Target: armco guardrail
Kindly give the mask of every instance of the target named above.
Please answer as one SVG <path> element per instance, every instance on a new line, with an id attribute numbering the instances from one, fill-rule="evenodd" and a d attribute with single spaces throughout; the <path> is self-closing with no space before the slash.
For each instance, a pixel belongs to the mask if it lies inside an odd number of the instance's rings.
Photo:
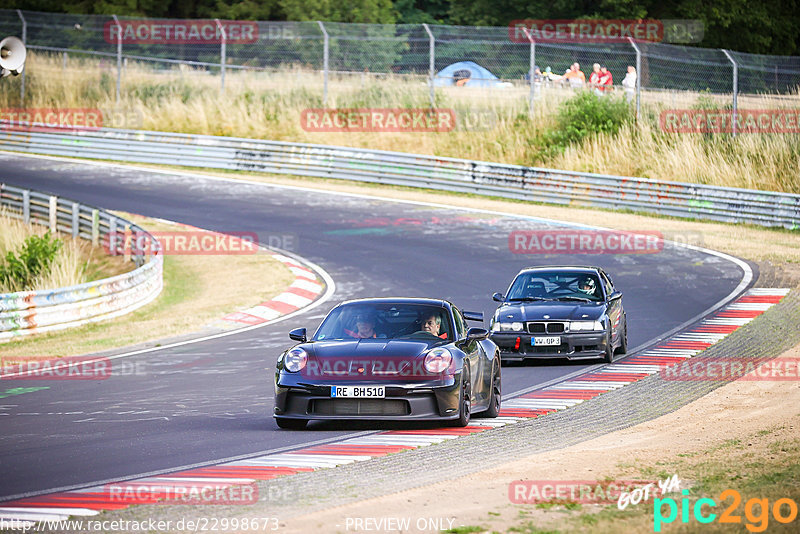
<path id="1" fill-rule="evenodd" d="M 140 254 L 130 257 L 137 267 L 132 271 L 106 279 L 58 289 L 0 294 L 0 343 L 21 335 L 62 329 L 129 313 L 155 299 L 161 291 L 163 283 L 162 271 L 163 261 L 160 253 L 149 256 Z M 150 234 L 133 223 L 102 210 L 48 194 L 10 186 L 0 183 L 0 203 L 7 215 L 21 219 L 26 223 L 36 223 L 46 225 L 53 231 L 92 241 L 93 245 L 109 247 L 107 235 L 128 232 L 140 239 L 144 250 L 159 250 L 158 241 Z M 116 253 L 124 254 L 121 242 Z"/>
<path id="2" fill-rule="evenodd" d="M 585 173 L 385 151 L 248 139 L 130 130 L 101 129 L 69 132 L 28 132 L 0 131 L 0 148 L 34 153 L 126 161 L 346 179 L 462 192 L 573 206 L 620 209 L 682 217 L 798 229 L 800 225 L 800 195 Z"/>

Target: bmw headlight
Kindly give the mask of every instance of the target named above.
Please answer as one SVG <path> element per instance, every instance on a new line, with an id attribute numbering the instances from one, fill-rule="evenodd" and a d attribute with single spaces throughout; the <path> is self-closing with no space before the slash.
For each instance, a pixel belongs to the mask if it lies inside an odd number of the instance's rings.
<path id="1" fill-rule="evenodd" d="M 571 321 L 569 324 L 569 328 L 571 332 L 582 331 L 603 331 L 604 327 L 600 321 Z"/>
<path id="2" fill-rule="evenodd" d="M 519 322 L 496 322 L 492 327 L 492 331 L 510 331 L 519 332 L 523 330 L 523 323 Z"/>
<path id="3" fill-rule="evenodd" d="M 429 350 L 424 359 L 424 367 L 427 372 L 434 374 L 442 373 L 449 368 L 453 361 L 452 355 L 448 349 L 441 347 Z"/>
<path id="4" fill-rule="evenodd" d="M 284 368 L 290 372 L 297 372 L 303 369 L 306 365 L 308 357 L 306 351 L 298 347 L 296 347 L 289 350 L 284 357 Z"/>

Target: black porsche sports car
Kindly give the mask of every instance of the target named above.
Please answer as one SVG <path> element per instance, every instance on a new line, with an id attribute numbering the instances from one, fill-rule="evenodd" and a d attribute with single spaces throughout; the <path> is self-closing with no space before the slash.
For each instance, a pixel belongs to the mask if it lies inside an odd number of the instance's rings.
<path id="1" fill-rule="evenodd" d="M 502 361 L 518 361 L 528 358 L 565 358 L 569 359 L 602 358 L 608 362 L 612 362 L 614 353 L 625 353 L 627 349 L 627 323 L 621 292 L 615 289 L 610 277 L 599 267 L 546 266 L 526 268 L 518 273 L 505 295 L 496 292 L 492 298 L 500 303 L 491 322 L 491 338 L 500 349 Z"/>
<path id="2" fill-rule="evenodd" d="M 483 321 L 483 313 L 462 312 L 448 301 L 417 298 L 376 298 L 344 302 L 332 309 L 309 341 L 304 327 L 291 331 L 288 337 L 300 343 L 279 355 L 275 376 L 275 420 L 280 428 L 303 429 L 311 419 L 424 420 L 443 420 L 458 426 L 467 426 L 473 413 L 496 418 L 501 405 L 501 365 L 499 352 L 485 328 L 467 328 L 466 320 Z"/>

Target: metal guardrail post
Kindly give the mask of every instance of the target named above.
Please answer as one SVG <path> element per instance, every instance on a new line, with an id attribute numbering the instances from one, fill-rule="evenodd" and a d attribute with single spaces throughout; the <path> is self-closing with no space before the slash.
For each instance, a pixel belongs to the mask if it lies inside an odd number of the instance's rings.
<path id="1" fill-rule="evenodd" d="M 51 232 L 56 233 L 57 231 L 57 220 L 58 198 L 55 196 L 49 196 L 49 227 Z"/>
<path id="2" fill-rule="evenodd" d="M 422 23 L 423 26 L 429 37 L 429 81 L 430 105 L 431 109 L 435 108 L 435 88 L 434 84 L 435 76 L 435 38 L 427 23 Z"/>
<path id="3" fill-rule="evenodd" d="M 92 244 L 95 248 L 99 243 L 99 209 L 92 209 L 92 219 L 91 238 Z"/>
<path id="4" fill-rule="evenodd" d="M 737 126 L 738 104 L 738 64 L 729 53 L 726 49 L 722 49 L 723 52 L 733 65 L 733 103 L 732 126 L 732 133 L 733 137 L 737 137 Z"/>
<path id="5" fill-rule="evenodd" d="M 116 95 L 116 103 L 119 104 L 120 100 L 121 85 L 122 65 L 122 27 L 116 15 L 112 15 L 114 21 L 116 25 L 118 30 L 117 43 L 117 72 Z"/>
<path id="6" fill-rule="evenodd" d="M 327 108 L 328 96 L 328 84 L 329 62 L 329 35 L 322 21 L 317 21 L 320 28 L 323 33 L 324 38 L 323 55 L 323 107 Z"/>
<path id="7" fill-rule="evenodd" d="M 26 190 L 22 192 L 23 210 L 23 222 L 26 224 L 30 224 L 30 191 Z"/>
<path id="8" fill-rule="evenodd" d="M 76 202 L 72 202 L 72 207 L 71 232 L 73 239 L 77 239 L 79 237 L 80 223 L 80 215 L 79 217 L 80 209 L 80 204 Z"/>
<path id="9" fill-rule="evenodd" d="M 628 37 L 630 43 L 634 49 L 636 53 L 636 120 L 638 124 L 640 117 L 641 95 L 641 79 L 642 75 L 641 70 L 641 52 L 638 46 L 632 38 Z"/>
<path id="10" fill-rule="evenodd" d="M 17 13 L 22 22 L 22 30 L 21 39 L 24 45 L 27 43 L 27 23 L 25 18 L 21 10 L 17 9 Z M 24 106 L 25 93 L 26 77 L 26 71 L 24 68 L 21 74 L 20 97 L 20 105 Z"/>
<path id="11" fill-rule="evenodd" d="M 226 58 L 226 33 L 224 28 L 219 19 L 215 19 L 216 25 L 220 32 L 221 36 L 220 62 L 221 74 L 221 92 L 224 93 L 225 87 Z"/>

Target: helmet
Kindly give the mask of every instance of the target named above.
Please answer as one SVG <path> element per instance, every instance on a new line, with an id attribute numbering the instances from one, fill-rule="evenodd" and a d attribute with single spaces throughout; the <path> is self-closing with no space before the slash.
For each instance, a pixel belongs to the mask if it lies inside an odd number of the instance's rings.
<path id="1" fill-rule="evenodd" d="M 595 280 L 589 276 L 585 276 L 579 281 L 578 288 L 580 291 L 585 293 L 588 295 L 594 295 L 596 287 Z"/>

